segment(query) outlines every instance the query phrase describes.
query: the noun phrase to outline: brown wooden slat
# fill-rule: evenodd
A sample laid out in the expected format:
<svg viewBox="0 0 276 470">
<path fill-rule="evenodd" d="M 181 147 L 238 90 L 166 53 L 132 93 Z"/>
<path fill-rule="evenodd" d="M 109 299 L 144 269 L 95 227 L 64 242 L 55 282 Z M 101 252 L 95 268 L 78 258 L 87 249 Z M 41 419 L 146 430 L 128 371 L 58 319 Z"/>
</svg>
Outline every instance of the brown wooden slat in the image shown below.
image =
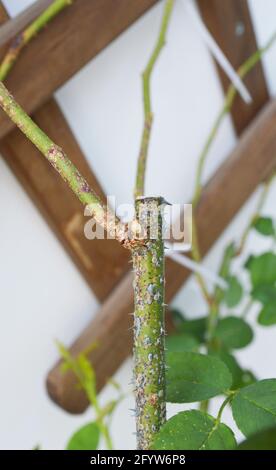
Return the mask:
<svg viewBox="0 0 276 470">
<path fill-rule="evenodd" d="M 236 148 L 215 174 L 204 189 L 202 197 L 195 214 L 199 235 L 200 250 L 205 255 L 260 182 L 276 169 L 276 100 L 265 107 L 261 113 L 243 134 Z M 133 309 L 132 273 L 128 273 L 124 279 L 105 301 L 96 317 L 83 332 L 71 348 L 71 352 L 75 355 L 89 347 L 95 341 L 99 346 L 88 356 L 95 368 L 99 390 L 105 385 L 107 378 L 111 376 L 131 352 L 132 344 L 132 336 L 129 330 L 132 323 L 130 313 Z M 81 413 L 88 405 L 85 396 L 76 386 L 75 376 L 70 372 L 62 374 L 59 363 L 49 373 L 47 381 L 48 391 L 53 400 L 66 410 L 73 413 Z M 166 294 L 168 303 L 188 277 L 191 272 L 167 259 L 166 272 Z"/>
<path fill-rule="evenodd" d="M 29 7 L 15 17 L 6 22 L 2 27 L 1 25 L 0 34 L 0 47 L 4 45 L 18 34 L 38 16 L 51 4 L 53 0 L 38 0 Z"/>
<path fill-rule="evenodd" d="M 206 25 L 230 61 L 236 70 L 257 48 L 256 40 L 248 6 L 247 0 L 197 0 L 202 16 Z M 234 125 L 238 134 L 242 132 L 268 100 L 269 96 L 261 63 L 259 63 L 247 76 L 245 83 L 253 98 L 253 103 L 250 105 L 245 104 L 238 95 L 231 112 Z M 218 67 L 219 74 L 225 91 L 230 83 L 224 72 Z"/>
<path fill-rule="evenodd" d="M 83 214 L 83 207 L 69 188 L 46 160 L 42 158 L 40 153 L 25 137 L 18 129 L 14 130 L 0 142 L 0 152 L 11 169 L 21 183 L 77 266 L 100 301 L 104 300 L 122 276 L 129 268 L 128 260 L 129 256 L 128 251 L 124 249 L 114 240 L 87 240 L 83 234 L 84 224 L 88 219 Z M 64 148 L 74 163 L 104 201 L 105 196 L 96 178 L 93 174 L 77 142 L 56 102 L 52 99 L 32 116 L 38 125 L 56 142 Z"/>
<path fill-rule="evenodd" d="M 7 79 L 7 86 L 27 112 L 31 114 L 50 98 L 53 92 L 70 78 L 123 31 L 142 15 L 148 8 L 155 4 L 158 0 L 75 0 L 71 6 L 66 9 L 51 22 L 21 54 L 14 68 Z M 14 126 L 1 109 L 0 118 L 0 138 L 7 134 Z"/>
</svg>

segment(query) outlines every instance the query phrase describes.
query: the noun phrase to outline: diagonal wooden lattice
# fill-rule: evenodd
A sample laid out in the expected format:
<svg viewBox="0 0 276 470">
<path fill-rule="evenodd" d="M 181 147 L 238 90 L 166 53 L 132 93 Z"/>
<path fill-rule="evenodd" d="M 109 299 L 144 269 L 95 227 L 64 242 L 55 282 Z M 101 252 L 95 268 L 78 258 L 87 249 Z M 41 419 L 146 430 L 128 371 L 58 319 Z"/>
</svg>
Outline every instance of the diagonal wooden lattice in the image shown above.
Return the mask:
<svg viewBox="0 0 276 470">
<path fill-rule="evenodd" d="M 98 298 L 104 302 L 97 316 L 74 344 L 72 351 L 76 353 L 97 339 L 99 346 L 90 356 L 96 370 L 99 390 L 131 351 L 130 318 L 128 314 L 132 309 L 132 296 L 131 275 L 127 274 L 128 266 L 128 254 L 116 243 L 111 240 L 87 242 L 83 235 L 83 210 L 65 185 L 43 159 L 39 158 L 37 150 L 30 144 L 1 112 L 0 117 L 0 151 L 14 173 L 40 210 Z M 56 89 L 64 83 L 158 0 L 75 0 L 72 6 L 58 17 L 26 48 L 8 79 L 7 84 L 18 100 L 55 141 L 64 147 L 92 185 L 104 197 L 103 193 L 80 148 L 57 104 L 51 96 Z M 206 187 L 196 215 L 199 227 L 201 251 L 205 254 L 259 183 L 275 168 L 276 142 L 273 131 L 276 119 L 275 103 L 271 103 L 245 133 L 233 154 L 229 157 Z M 198 4 L 207 25 L 235 68 L 239 66 L 256 48 L 256 41 L 246 0 L 232 0 L 222 4 L 221 0 L 198 0 Z M 232 111 L 233 123 L 239 135 L 269 99 L 261 64 L 247 77 L 246 84 L 254 98 L 254 104 L 246 107 L 238 97 Z M 87 404 L 84 395 L 76 389 L 74 377 L 70 374 L 61 375 L 58 364 L 49 374 L 47 383 L 50 394 L 58 404 L 71 412 L 82 412 Z M 19 17 L 7 23 L 4 29 L 0 31 L 0 45 L 15 34 L 34 17 L 34 12 L 45 6 L 48 0 L 41 0 Z M 167 267 L 168 284 L 167 295 L 170 300 L 190 273 L 170 261 Z M 225 90 L 228 81 L 220 70 L 220 76 Z M 2 7 L 0 11 L 2 22 L 7 18 Z M 249 162 L 252 171 L 248 172 Z"/>
</svg>

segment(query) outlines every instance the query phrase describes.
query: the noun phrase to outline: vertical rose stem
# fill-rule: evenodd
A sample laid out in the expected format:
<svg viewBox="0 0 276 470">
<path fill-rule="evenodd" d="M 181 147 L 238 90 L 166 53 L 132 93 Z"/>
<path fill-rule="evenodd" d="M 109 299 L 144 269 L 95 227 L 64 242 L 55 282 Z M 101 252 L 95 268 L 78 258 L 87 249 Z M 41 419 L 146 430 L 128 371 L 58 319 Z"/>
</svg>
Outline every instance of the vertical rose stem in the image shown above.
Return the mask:
<svg viewBox="0 0 276 470">
<path fill-rule="evenodd" d="M 145 197 L 136 199 L 136 218 L 141 227 L 144 242 L 139 244 L 132 251 L 135 280 L 134 282 L 135 300 L 134 327 L 134 374 L 136 409 L 137 449 L 149 449 L 153 441 L 154 436 L 166 419 L 165 384 L 164 326 L 164 245 L 162 237 L 162 210 L 163 198 Z"/>
</svg>

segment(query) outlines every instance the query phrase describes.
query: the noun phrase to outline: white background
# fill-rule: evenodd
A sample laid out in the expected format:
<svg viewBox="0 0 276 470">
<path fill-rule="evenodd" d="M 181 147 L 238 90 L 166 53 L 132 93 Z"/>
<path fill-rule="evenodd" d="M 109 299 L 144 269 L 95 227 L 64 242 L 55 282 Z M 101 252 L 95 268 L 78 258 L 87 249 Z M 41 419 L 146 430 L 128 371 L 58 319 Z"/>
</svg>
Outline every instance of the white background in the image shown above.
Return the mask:
<svg viewBox="0 0 276 470">
<path fill-rule="evenodd" d="M 91 409 L 81 416 L 70 416 L 54 405 L 47 397 L 44 383 L 47 372 L 58 357 L 54 341 L 55 337 L 69 345 L 97 311 L 98 303 L 79 273 L 3 161 L 0 158 L 0 201 L 1 221 L 0 246 L 1 325 L 0 334 L 1 362 L 0 423 L 0 448 L 5 449 L 29 449 L 40 442 L 43 449 L 63 449 L 73 429 L 91 419 Z M 142 123 L 142 108 L 140 74 L 146 62 L 157 34 L 163 6 L 159 4 L 121 36 L 56 93 L 56 97 L 105 191 L 116 196 L 119 202 L 131 202 L 137 155 Z M 147 173 L 147 194 L 160 193 L 173 202 L 187 202 L 192 192 L 197 157 L 215 116 L 222 104 L 223 94 L 210 56 L 194 28 L 184 13 L 182 1 L 177 0 L 169 31 L 168 42 L 153 76 L 153 105 L 156 116 Z M 254 369 L 259 378 L 275 377 L 276 328 L 265 329 L 258 327 L 254 343 L 238 354 L 241 364 Z M 263 45 L 276 28 L 276 5 L 274 0 L 249 0 L 259 45 Z M 131 395 L 116 411 L 112 427 L 115 449 L 135 448 L 134 423 L 128 408 L 133 408 Z M 229 117 L 222 127 L 210 154 L 204 179 L 209 177 L 233 148 L 236 141 Z M 256 202 L 256 193 L 240 213 L 209 255 L 205 262 L 208 268 L 216 270 L 223 245 L 240 234 Z M 197 285 L 191 280 L 173 302 L 192 318 L 204 312 L 204 304 L 199 298 Z M 265 73 L 272 96 L 276 93 L 276 46 L 264 58 Z M 127 360 L 115 376 L 126 391 L 131 377 L 131 360 Z M 17 14 L 33 0 L 4 0 L 11 15 Z M 248 250 L 261 253 L 265 248 L 263 240 L 256 235 L 250 238 Z M 267 201 L 265 213 L 275 213 L 276 187 Z M 114 395 L 108 386 L 100 396 L 103 402 Z M 226 423 L 232 424 L 230 414 L 226 411 L 223 418 Z M 169 413 L 176 410 L 170 406 Z"/>
</svg>

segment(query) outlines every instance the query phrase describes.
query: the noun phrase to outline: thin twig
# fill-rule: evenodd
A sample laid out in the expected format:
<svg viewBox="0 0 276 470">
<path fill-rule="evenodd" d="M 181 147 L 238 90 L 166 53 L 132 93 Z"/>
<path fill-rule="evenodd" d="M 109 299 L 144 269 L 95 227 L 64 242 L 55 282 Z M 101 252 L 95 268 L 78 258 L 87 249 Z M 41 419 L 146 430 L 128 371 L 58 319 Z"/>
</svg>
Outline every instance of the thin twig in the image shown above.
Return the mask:
<svg viewBox="0 0 276 470">
<path fill-rule="evenodd" d="M 209 312 L 207 320 L 207 347 L 208 351 L 212 350 L 214 333 L 217 325 L 219 314 L 219 308 L 221 304 L 223 297 L 224 292 L 220 287 L 216 287 L 212 298 L 213 300 L 212 305 Z M 235 248 L 233 242 L 225 248 L 219 270 L 219 276 L 225 280 L 226 280 L 230 273 L 231 263 L 235 252 Z"/>
<path fill-rule="evenodd" d="M 81 388 L 85 393 L 92 407 L 95 411 L 96 421 L 99 427 L 101 433 L 104 438 L 108 450 L 112 450 L 112 441 L 108 427 L 104 418 L 112 413 L 117 405 L 121 400 L 120 396 L 117 401 L 115 400 L 108 402 L 106 406 L 102 408 L 99 402 L 96 389 L 96 380 L 94 368 L 89 362 L 85 353 L 85 352 L 74 358 L 67 349 L 61 343 L 57 342 L 58 348 L 63 359 L 62 367 L 66 368 L 63 370 L 70 369 L 75 375 Z M 94 345 L 89 348 L 94 350 Z"/>
<path fill-rule="evenodd" d="M 200 263 L 201 261 L 201 257 L 198 240 L 198 236 L 195 222 L 193 217 L 192 225 L 193 223 L 192 234 L 192 246 L 191 251 L 192 257 L 195 262 Z M 197 273 L 196 271 L 195 276 L 202 292 L 204 298 L 210 309 L 212 307 L 213 301 L 212 297 L 208 290 L 207 285 L 202 275 L 198 272 Z"/>
<path fill-rule="evenodd" d="M 247 241 L 252 226 L 258 217 L 260 217 L 263 208 L 268 196 L 271 187 L 276 175 L 275 171 L 270 178 L 262 184 L 264 185 L 254 213 L 244 231 L 241 237 L 241 239 L 238 247 L 236 250 L 236 256 L 240 255 L 242 251 L 243 251 Z"/>
<path fill-rule="evenodd" d="M 249 298 L 241 313 L 241 317 L 244 318 L 247 316 L 253 306 L 255 301 L 253 300 L 255 299 Z"/>
<path fill-rule="evenodd" d="M 198 204 L 202 191 L 203 186 L 202 181 L 203 172 L 208 154 L 224 118 L 230 111 L 237 93 L 235 86 L 231 84 L 228 89 L 223 106 L 215 120 L 213 126 L 200 155 L 196 175 L 196 180 L 194 192 L 192 200 L 194 207 Z M 255 52 L 244 62 L 238 70 L 237 73 L 242 80 L 248 74 L 261 59 L 263 55 L 267 52 L 274 42 L 276 38 L 276 33 L 274 33 L 266 45 Z"/>
<path fill-rule="evenodd" d="M 157 61 L 161 51 L 165 44 L 166 40 L 166 35 L 170 18 L 175 0 L 166 0 L 161 26 L 156 44 L 148 63 L 142 75 L 143 87 L 144 118 L 144 124 L 137 167 L 135 191 L 134 193 L 136 198 L 144 195 L 145 177 L 146 168 L 148 152 L 153 119 L 153 116 L 151 102 L 151 89 L 150 85 L 152 72 Z"/>
<path fill-rule="evenodd" d="M 55 17 L 66 7 L 71 4 L 73 0 L 55 0 L 52 4 L 31 23 L 24 31 L 14 38 L 0 66 L 0 80 L 4 81 L 12 68 L 18 57 L 23 48 Z"/>
<path fill-rule="evenodd" d="M 215 120 L 213 126 L 200 155 L 197 168 L 194 192 L 192 199 L 193 209 L 197 206 L 201 196 L 203 187 L 202 178 L 203 173 L 207 158 L 212 144 L 225 117 L 232 107 L 237 93 L 235 86 L 231 84 L 228 89 L 223 106 Z M 275 32 L 265 46 L 254 53 L 241 65 L 237 72 L 242 80 L 254 67 L 261 59 L 265 52 L 267 52 L 274 42 L 276 38 L 276 34 Z M 209 292 L 206 284 L 203 278 L 197 275 L 196 277 L 204 297 L 210 307 L 210 315 L 213 310 L 214 304 L 212 296 Z M 197 227 L 195 221 L 193 221 L 193 235 L 192 256 L 194 260 L 198 262 L 201 260 L 201 256 L 198 242 Z"/>
<path fill-rule="evenodd" d="M 222 414 L 224 410 L 227 405 L 228 404 L 232 401 L 235 395 L 235 392 L 230 391 L 228 396 L 226 397 L 221 406 L 218 412 L 218 414 L 216 420 L 216 424 L 219 425 L 221 421 Z"/>
</svg>

